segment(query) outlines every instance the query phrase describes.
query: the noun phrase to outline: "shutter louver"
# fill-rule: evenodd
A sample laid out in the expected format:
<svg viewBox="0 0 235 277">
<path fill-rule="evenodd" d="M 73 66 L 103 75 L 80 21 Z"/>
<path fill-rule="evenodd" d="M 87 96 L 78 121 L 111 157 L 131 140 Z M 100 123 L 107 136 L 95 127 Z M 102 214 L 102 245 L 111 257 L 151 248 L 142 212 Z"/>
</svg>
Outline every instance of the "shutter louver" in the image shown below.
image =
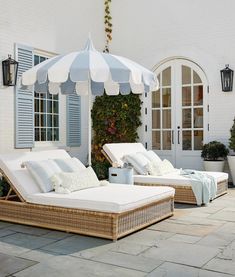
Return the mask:
<svg viewBox="0 0 235 277">
<path fill-rule="evenodd" d="M 81 105 L 80 96 L 73 94 L 75 95 L 68 95 L 67 98 L 67 145 L 71 147 L 77 147 L 81 145 Z"/>
<path fill-rule="evenodd" d="M 15 86 L 15 111 L 16 121 L 15 119 L 16 124 L 15 133 L 15 148 L 32 148 L 34 145 L 34 91 L 23 90 Z M 18 68 L 18 78 L 22 77 L 22 73 L 29 69 L 33 66 L 33 48 L 28 47 L 19 45 L 16 45 L 16 59 L 19 63 Z"/>
</svg>

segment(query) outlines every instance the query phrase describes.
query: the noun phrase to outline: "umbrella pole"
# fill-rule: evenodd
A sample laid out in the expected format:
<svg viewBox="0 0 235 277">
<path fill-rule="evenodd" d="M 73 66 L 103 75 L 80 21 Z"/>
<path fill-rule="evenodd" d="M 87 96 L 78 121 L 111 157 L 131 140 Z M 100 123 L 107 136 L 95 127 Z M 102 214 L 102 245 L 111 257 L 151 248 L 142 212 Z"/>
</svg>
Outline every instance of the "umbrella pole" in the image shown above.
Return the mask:
<svg viewBox="0 0 235 277">
<path fill-rule="evenodd" d="M 89 77 L 88 84 L 88 165 L 91 166 L 91 142 L 92 144 L 91 139 L 91 130 L 92 126 L 91 121 L 91 105 L 92 107 L 91 103 L 92 99 L 91 94 L 91 82 Z"/>
</svg>

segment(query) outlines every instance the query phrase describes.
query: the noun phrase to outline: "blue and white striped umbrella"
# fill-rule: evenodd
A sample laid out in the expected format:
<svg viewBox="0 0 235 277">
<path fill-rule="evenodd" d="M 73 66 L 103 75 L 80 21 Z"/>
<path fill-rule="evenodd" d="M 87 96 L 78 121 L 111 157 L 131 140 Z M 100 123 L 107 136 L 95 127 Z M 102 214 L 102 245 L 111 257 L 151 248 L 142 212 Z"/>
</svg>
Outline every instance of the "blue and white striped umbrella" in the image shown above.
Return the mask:
<svg viewBox="0 0 235 277">
<path fill-rule="evenodd" d="M 60 93 L 65 94 L 69 94 L 88 95 L 89 101 L 89 107 L 88 124 L 89 128 L 88 139 L 88 163 L 91 164 L 91 105 L 91 93 L 96 96 L 98 95 L 102 95 L 105 91 L 107 95 L 129 94 L 131 92 L 138 94 L 155 90 L 158 86 L 158 82 L 155 74 L 142 66 L 126 58 L 105 53 L 99 52 L 95 49 L 90 37 L 84 50 L 79 52 L 73 52 L 69 54 L 56 56 L 47 60 L 35 66 L 22 74 L 21 86 L 25 89 L 34 86 L 34 91 L 44 93 L 48 91 L 52 94 L 56 94 Z"/>
<path fill-rule="evenodd" d="M 94 95 L 102 95 L 105 89 L 106 94 L 110 95 L 125 94 L 129 94 L 131 91 L 137 94 L 154 90 L 158 84 L 157 80 L 153 72 L 152 72 L 140 65 L 126 58 L 105 53 L 99 52 L 94 48 L 91 39 L 89 39 L 84 50 L 79 52 L 74 52 L 64 55 L 55 56 L 35 66 L 31 69 L 23 73 L 22 78 L 22 85 L 27 87 L 34 85 L 34 90 L 38 92 L 44 92 L 48 91 L 53 94 L 61 93 L 64 94 L 76 93 L 80 95 L 88 94 L 89 90 Z"/>
</svg>

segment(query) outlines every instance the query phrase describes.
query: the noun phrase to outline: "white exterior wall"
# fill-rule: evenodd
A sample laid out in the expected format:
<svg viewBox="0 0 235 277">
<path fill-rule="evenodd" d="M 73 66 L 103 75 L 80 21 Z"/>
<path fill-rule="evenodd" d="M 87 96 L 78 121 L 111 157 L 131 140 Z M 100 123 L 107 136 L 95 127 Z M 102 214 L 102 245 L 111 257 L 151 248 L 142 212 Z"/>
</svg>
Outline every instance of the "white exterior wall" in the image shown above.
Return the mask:
<svg viewBox="0 0 235 277">
<path fill-rule="evenodd" d="M 220 69 L 224 68 L 225 64 L 229 63 L 231 68 L 235 69 L 235 38 L 234 33 L 235 19 L 234 15 L 235 5 L 235 0 L 204 0 L 180 0 L 176 1 L 170 0 L 113 0 L 111 7 L 113 22 L 113 40 L 111 44 L 111 52 L 125 56 L 137 61 L 149 68 L 153 69 L 165 60 L 175 57 L 185 57 L 198 64 L 204 71 L 207 77 L 210 88 L 209 100 L 210 110 L 209 117 L 210 131 L 206 141 L 214 139 L 227 143 L 230 129 L 235 112 L 235 92 L 224 93 L 221 91 L 220 76 Z M 64 53 L 83 48 L 83 46 L 90 31 L 97 49 L 102 51 L 104 44 L 103 21 L 103 1 L 97 0 L 82 1 L 82 0 L 59 1 L 51 0 L 7 0 L 0 0 L 1 13 L 0 20 L 0 60 L 7 58 L 7 54 L 14 54 L 14 43 L 20 43 L 56 53 Z M 0 153 L 14 151 L 14 93 L 12 88 L 2 87 L 2 75 L 0 71 Z M 79 155 L 81 159 L 85 161 L 87 152 L 87 106 L 86 99 L 82 98 L 82 147 L 71 150 L 72 154 Z M 61 103 L 61 142 L 64 147 L 66 138 L 65 129 L 66 116 L 64 99 Z M 140 128 L 140 138 L 144 137 L 143 128 Z"/>
<path fill-rule="evenodd" d="M 142 0 L 120 0 L 112 2 L 113 30 L 113 41 L 111 45 L 112 52 L 129 57 L 141 63 L 147 67 L 153 69 L 165 60 L 175 57 L 182 57 L 187 58 L 196 63 L 202 68 L 206 75 L 210 89 L 209 100 L 210 109 L 209 116 L 210 131 L 205 141 L 218 140 L 228 144 L 229 133 L 235 114 L 235 84 L 233 92 L 222 93 L 220 78 L 220 70 L 225 67 L 225 64 L 229 64 L 231 68 L 235 70 L 235 40 L 234 31 L 235 19 L 234 15 L 235 5 L 235 1 L 231 0 L 219 1 L 221 0 L 209 0 L 205 1 L 201 0 L 194 1 L 182 0 L 175 1 L 171 0 L 150 0 L 146 1 Z"/>
<path fill-rule="evenodd" d="M 0 0 L 0 61 L 5 60 L 10 53 L 14 58 L 14 44 L 18 43 L 54 53 L 64 53 L 83 48 L 90 31 L 92 35 L 100 29 L 101 39 L 97 46 L 102 46 L 103 36 L 104 36 L 102 26 L 103 20 L 97 22 L 97 14 L 99 10 L 103 13 L 102 6 L 98 0 L 83 1 L 81 0 L 72 0 L 68 1 L 62 0 L 57 1 L 55 0 L 7 0 Z M 4 153 L 12 151 L 25 151 L 25 149 L 21 150 L 14 149 L 15 141 L 15 124 L 14 89 L 11 87 L 3 87 L 2 82 L 2 70 L 0 66 L 0 153 Z M 34 150 L 49 148 L 55 146 L 66 147 L 66 109 L 65 96 L 60 96 L 60 141 L 59 145 L 47 143 L 36 143 Z M 86 100 L 84 97 L 82 100 L 82 147 L 69 149 L 72 155 L 78 155 L 85 163 L 87 156 L 87 131 Z M 95 43 L 98 40 L 94 38 Z"/>
</svg>

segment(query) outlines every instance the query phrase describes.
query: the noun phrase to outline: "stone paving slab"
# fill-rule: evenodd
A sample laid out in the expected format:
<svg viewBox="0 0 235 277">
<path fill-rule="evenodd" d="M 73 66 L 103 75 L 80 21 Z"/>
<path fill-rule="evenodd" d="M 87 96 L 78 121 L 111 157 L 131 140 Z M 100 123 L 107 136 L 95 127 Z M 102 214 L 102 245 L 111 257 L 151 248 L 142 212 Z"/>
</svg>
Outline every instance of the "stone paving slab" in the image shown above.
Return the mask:
<svg viewBox="0 0 235 277">
<path fill-rule="evenodd" d="M 163 263 L 163 261 L 147 257 L 147 258 L 143 256 L 138 256 L 130 255 L 122 253 L 117 253 L 108 251 L 104 253 L 93 258 L 92 260 L 114 265 L 123 267 L 131 269 L 134 269 L 145 272 L 150 272 Z"/>
<path fill-rule="evenodd" d="M 14 273 L 22 270 L 36 264 L 37 263 L 33 261 L 20 258 L 11 256 L 4 254 L 0 253 L 0 277 L 4 277 Z"/>
<path fill-rule="evenodd" d="M 160 266 L 149 274 L 146 276 L 151 277 L 231 277 L 231 275 L 224 274 L 212 271 L 204 270 L 193 267 L 185 266 L 186 265 L 175 264 L 167 262 L 165 262 Z"/>
<path fill-rule="evenodd" d="M 199 241 L 198 240 L 197 244 L 201 245 L 217 247 L 224 247 L 228 245 L 234 240 L 235 240 L 235 234 L 231 234 L 220 232 L 215 232 L 213 233 L 208 235 L 203 238 Z"/>
<path fill-rule="evenodd" d="M 235 207 L 234 209 L 232 208 L 226 208 L 210 216 L 209 218 L 214 219 L 226 221 L 233 222 L 235 222 Z"/>
<path fill-rule="evenodd" d="M 149 258 L 153 257 L 157 259 L 170 262 L 179 263 L 186 265 L 198 267 L 202 267 L 206 263 L 213 258 L 219 253 L 219 249 L 215 248 L 198 245 L 194 245 L 186 243 L 181 243 L 170 241 L 160 241 L 156 247 L 152 247 L 142 254 L 140 254 Z"/>
<path fill-rule="evenodd" d="M 216 271 L 223 273 L 232 274 L 230 275 L 235 276 L 235 261 L 233 260 L 228 260 L 216 258 L 214 258 L 205 265 L 204 268 L 209 270 Z"/>
<path fill-rule="evenodd" d="M 186 243 L 190 243 L 192 244 L 197 242 L 202 239 L 200 238 L 202 237 L 196 236 L 184 235 L 180 234 L 176 234 L 172 236 L 173 237 L 168 238 L 168 241 L 182 242 Z"/>
<path fill-rule="evenodd" d="M 0 252 L 7 254 L 16 255 L 18 255 L 24 252 L 28 252 L 30 250 L 42 247 L 55 241 L 53 240 L 37 236 L 33 236 L 28 234 L 18 233 L 17 233 L 3 237 L 0 238 Z"/>
<path fill-rule="evenodd" d="M 186 224 L 181 221 L 182 222 L 174 222 L 169 220 L 167 221 L 163 221 L 159 223 L 152 226 L 151 225 L 151 229 L 161 231 L 170 231 L 174 233 L 181 234 L 196 236 L 204 236 L 210 233 L 218 228 L 218 226 L 209 225 L 191 224 Z"/>
<path fill-rule="evenodd" d="M 133 242 L 129 242 L 120 240 L 109 250 L 115 252 L 130 254 L 133 255 L 137 255 L 145 251 L 150 247 L 148 246 L 147 246 L 139 244 Z"/>
<path fill-rule="evenodd" d="M 13 276 L 22 277 L 66 277 L 64 276 L 73 277 L 79 277 L 77 276 L 86 277 L 98 277 L 96 276 L 103 277 L 141 277 L 146 276 L 146 273 L 134 270 L 127 269 L 122 267 L 115 266 L 107 264 L 81 259 L 69 256 L 59 256 L 49 260 L 41 263 L 17 273 Z"/>
<path fill-rule="evenodd" d="M 122 240 L 125 244 L 126 240 L 128 242 L 134 242 L 134 243 L 143 245 L 148 246 L 153 246 L 160 240 L 164 240 L 174 235 L 175 234 L 170 232 L 164 231 L 164 232 L 153 230 L 152 231 L 152 227 L 154 227 L 154 224 L 147 229 L 145 229 L 136 233 L 132 234 L 131 235 L 124 238 Z"/>
<path fill-rule="evenodd" d="M 43 247 L 42 248 L 42 249 L 50 252 L 54 252 L 60 254 L 66 255 L 81 256 L 85 258 L 90 258 L 99 253 L 107 250 L 111 248 L 115 243 L 109 240 L 102 239 L 93 237 L 89 237 L 77 235 L 74 235 L 53 243 L 47 246 Z"/>
<path fill-rule="evenodd" d="M 13 231 L 16 232 L 27 234 L 38 236 L 41 236 L 49 233 L 50 231 L 51 233 L 51 230 L 42 228 L 35 227 L 33 228 L 30 226 L 17 224 L 15 225 L 11 225 L 8 227 L 7 227 L 8 229 Z"/>
<path fill-rule="evenodd" d="M 16 232 L 5 228 L 1 228 L 3 229 L 0 229 L 0 237 L 4 237 L 10 235 L 17 233 Z"/>
</svg>

